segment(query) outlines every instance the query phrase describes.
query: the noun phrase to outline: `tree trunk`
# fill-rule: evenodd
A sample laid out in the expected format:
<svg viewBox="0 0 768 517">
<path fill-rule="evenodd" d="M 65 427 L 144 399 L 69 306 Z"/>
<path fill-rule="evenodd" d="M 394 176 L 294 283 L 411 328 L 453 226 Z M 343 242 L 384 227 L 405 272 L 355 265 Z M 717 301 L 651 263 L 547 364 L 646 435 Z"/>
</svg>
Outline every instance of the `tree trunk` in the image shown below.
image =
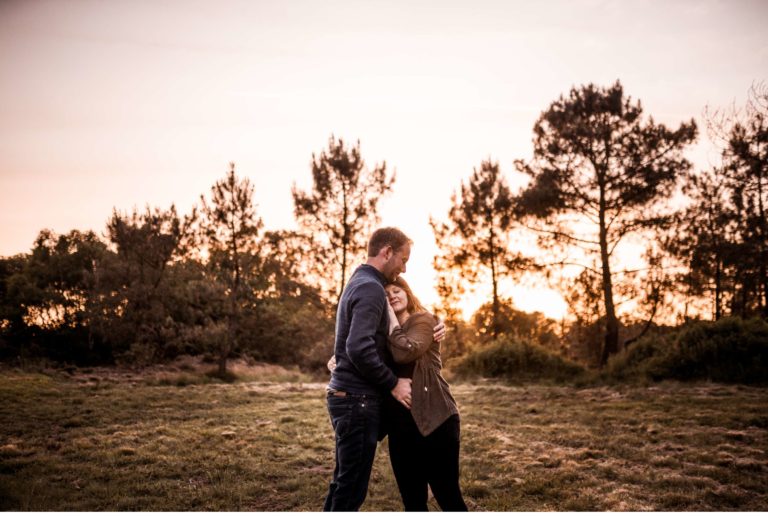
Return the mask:
<svg viewBox="0 0 768 517">
<path fill-rule="evenodd" d="M 766 262 L 768 259 L 766 252 L 766 219 L 763 200 L 763 184 L 762 165 L 758 162 L 758 195 L 759 227 L 760 231 L 759 246 L 759 262 L 760 260 L 759 271 L 763 296 L 759 300 L 762 315 L 764 318 L 768 317 L 768 273 L 766 269 Z"/>
<path fill-rule="evenodd" d="M 342 296 L 345 283 L 346 267 L 346 247 L 344 247 L 342 251 L 342 258 L 341 275 L 340 282 L 338 290 L 337 303 L 337 307 L 340 302 L 341 296 Z"/>
<path fill-rule="evenodd" d="M 601 368 L 606 365 L 609 357 L 618 351 L 618 336 L 619 328 L 612 296 L 612 286 L 610 276 L 610 269 L 607 261 L 603 266 L 603 290 L 605 299 L 606 319 L 606 332 L 603 349 L 601 354 L 600 363 Z"/>
<path fill-rule="evenodd" d="M 722 281 L 721 278 L 721 274 L 722 262 L 719 257 L 716 257 L 716 263 L 715 286 L 715 321 L 719 320 L 721 317 L 721 292 L 722 288 L 721 285 Z"/>
<path fill-rule="evenodd" d="M 232 295 L 230 313 L 227 323 L 227 335 L 221 345 L 218 366 L 218 375 L 220 379 L 225 379 L 227 375 L 227 362 L 229 354 L 235 349 L 236 331 L 237 325 L 236 312 L 237 308 L 236 305 L 237 299 Z M 233 290 L 233 294 L 237 291 Z"/>
<path fill-rule="evenodd" d="M 608 252 L 607 231 L 605 219 L 605 196 L 604 187 L 601 183 L 600 188 L 599 236 L 599 240 L 602 266 L 602 283 L 605 309 L 606 311 L 606 331 L 603 348 L 600 359 L 600 368 L 604 367 L 607 363 L 608 358 L 612 355 L 618 352 L 618 321 L 616 316 L 612 290 L 612 281 L 610 267 L 610 258 Z"/>
<path fill-rule="evenodd" d="M 494 339 L 498 338 L 499 330 L 499 311 L 498 288 L 497 274 L 496 269 L 494 247 L 494 234 L 491 228 L 489 239 L 490 241 L 490 249 L 492 284 L 493 293 L 492 308 L 492 334 Z"/>
<path fill-rule="evenodd" d="M 220 353 L 218 367 L 218 376 L 223 379 L 227 377 L 227 360 L 229 355 L 235 348 L 237 320 L 239 286 L 241 282 L 239 255 L 237 241 L 234 235 L 234 229 L 231 243 L 232 259 L 234 266 L 234 271 L 230 288 L 230 313 L 227 322 L 227 336 L 225 341 L 220 348 Z"/>
<path fill-rule="evenodd" d="M 749 290 L 748 283 L 748 277 L 746 273 L 742 273 L 741 286 L 740 295 L 741 293 L 741 301 L 740 305 L 739 316 L 744 319 L 748 317 Z"/>
<path fill-rule="evenodd" d="M 226 377 L 227 371 L 227 359 L 229 354 L 229 350 L 228 341 L 221 344 L 220 350 L 217 373 L 218 377 L 222 379 Z M 231 339 L 231 332 L 228 332 L 227 340 Z"/>
<path fill-rule="evenodd" d="M 654 303 L 650 316 L 644 325 L 642 329 L 639 334 L 630 339 L 627 339 L 624 343 L 625 348 L 631 344 L 637 341 L 643 337 L 651 327 L 654 318 L 658 308 L 659 303 L 659 299 L 657 295 Z"/>
<path fill-rule="evenodd" d="M 234 346 L 235 330 L 234 313 L 231 313 L 228 318 L 227 323 L 227 336 L 223 339 L 219 349 L 218 368 L 217 373 L 219 378 L 224 379 L 227 374 L 227 359 Z"/>
<path fill-rule="evenodd" d="M 347 219 L 349 211 L 347 201 L 346 187 L 343 191 L 343 216 L 342 223 L 343 227 L 342 246 L 342 252 L 341 275 L 337 299 L 337 307 L 340 302 L 345 283 L 347 263 L 347 253 L 350 240 L 349 235 L 349 224 Z"/>
<path fill-rule="evenodd" d="M 493 306 L 492 313 L 493 311 L 492 329 L 493 339 L 497 338 L 499 333 L 499 305 L 497 284 L 496 273 L 492 269 L 493 304 Z"/>
</svg>

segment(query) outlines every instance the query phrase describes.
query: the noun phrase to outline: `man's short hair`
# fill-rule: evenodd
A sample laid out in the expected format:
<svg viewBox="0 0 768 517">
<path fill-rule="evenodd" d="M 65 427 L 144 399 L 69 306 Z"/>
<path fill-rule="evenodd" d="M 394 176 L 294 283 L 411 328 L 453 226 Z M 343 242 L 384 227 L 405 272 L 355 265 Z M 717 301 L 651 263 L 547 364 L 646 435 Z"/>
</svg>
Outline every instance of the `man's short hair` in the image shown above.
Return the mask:
<svg viewBox="0 0 768 517">
<path fill-rule="evenodd" d="M 397 251 L 406 244 L 411 244 L 414 242 L 400 230 L 393 227 L 384 227 L 376 230 L 372 235 L 368 243 L 368 257 L 376 257 L 382 249 L 387 246 L 392 246 L 393 250 Z"/>
</svg>

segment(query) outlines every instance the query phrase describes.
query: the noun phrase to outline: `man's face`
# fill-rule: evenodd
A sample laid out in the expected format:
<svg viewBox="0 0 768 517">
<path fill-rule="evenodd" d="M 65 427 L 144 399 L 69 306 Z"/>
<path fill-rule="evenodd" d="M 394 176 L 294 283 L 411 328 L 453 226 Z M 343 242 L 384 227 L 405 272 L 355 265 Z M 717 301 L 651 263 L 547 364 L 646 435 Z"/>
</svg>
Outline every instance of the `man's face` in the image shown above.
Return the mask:
<svg viewBox="0 0 768 517">
<path fill-rule="evenodd" d="M 384 266 L 383 273 L 386 278 L 390 281 L 396 280 L 399 275 L 406 272 L 406 264 L 408 261 L 410 254 L 410 245 L 407 243 L 396 251 L 393 250 L 390 257 Z"/>
</svg>

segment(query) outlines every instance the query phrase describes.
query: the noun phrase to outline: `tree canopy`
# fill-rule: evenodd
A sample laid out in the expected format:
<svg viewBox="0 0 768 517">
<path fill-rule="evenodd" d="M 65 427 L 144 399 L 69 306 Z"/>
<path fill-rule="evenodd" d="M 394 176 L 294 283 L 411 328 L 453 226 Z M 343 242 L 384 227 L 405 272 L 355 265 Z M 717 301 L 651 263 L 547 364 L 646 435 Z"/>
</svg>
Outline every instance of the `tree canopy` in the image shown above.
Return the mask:
<svg viewBox="0 0 768 517">
<path fill-rule="evenodd" d="M 491 332 L 495 338 L 501 330 L 499 283 L 503 277 L 519 275 L 532 265 L 532 261 L 526 258 L 515 248 L 510 236 L 513 225 L 515 199 L 497 164 L 487 160 L 482 162 L 480 168 L 474 170 L 467 183 L 462 182 L 459 193 L 452 196 L 447 222 L 430 221 L 440 253 L 433 263 L 443 279 L 442 294 L 447 295 L 454 291 L 462 292 L 465 284 L 476 285 L 486 278 L 481 273 L 486 272 L 492 288 L 492 309 Z M 448 284 L 450 276 L 455 280 L 453 289 Z"/>
<path fill-rule="evenodd" d="M 312 241 L 311 257 L 306 257 L 315 263 L 315 271 L 319 279 L 325 279 L 329 286 L 327 290 L 338 300 L 348 277 L 350 266 L 355 259 L 364 255 L 369 235 L 379 221 L 378 204 L 382 196 L 392 191 L 395 175 L 387 175 L 386 162 L 369 169 L 362 158 L 359 141 L 349 148 L 342 139 L 331 136 L 327 148 L 318 155 L 312 154 L 312 187 L 308 193 L 293 185 L 292 192 L 295 208 L 295 215 L 300 228 Z"/>
<path fill-rule="evenodd" d="M 597 256 L 606 321 L 606 330 L 600 364 L 618 350 L 619 342 L 614 289 L 617 272 L 614 267 L 616 249 L 627 236 L 660 227 L 668 222 L 670 213 L 664 211 L 664 202 L 671 197 L 681 175 L 691 167 L 682 150 L 696 138 L 697 130 L 693 120 L 672 130 L 650 118 L 644 120 L 642 105 L 624 94 L 623 86 L 618 82 L 604 89 L 591 84 L 572 89 L 567 97 L 563 96 L 551 104 L 534 125 L 533 158 L 530 162 L 517 161 L 518 169 L 531 177 L 530 185 L 520 196 L 521 212 L 538 220 L 538 230 L 550 246 L 577 247 L 588 257 Z"/>
</svg>

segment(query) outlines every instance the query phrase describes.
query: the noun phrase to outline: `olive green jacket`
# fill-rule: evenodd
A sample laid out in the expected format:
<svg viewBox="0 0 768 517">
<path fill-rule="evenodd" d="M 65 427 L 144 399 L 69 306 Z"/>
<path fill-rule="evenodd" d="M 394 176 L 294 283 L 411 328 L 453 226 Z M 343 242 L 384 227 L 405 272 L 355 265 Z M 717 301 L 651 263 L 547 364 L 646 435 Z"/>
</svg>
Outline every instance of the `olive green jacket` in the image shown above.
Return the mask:
<svg viewBox="0 0 768 517">
<path fill-rule="evenodd" d="M 389 349 L 395 362 L 399 364 L 415 363 L 412 380 L 412 396 L 411 413 L 418 428 L 423 436 L 429 435 L 452 415 L 459 413 L 458 409 L 447 382 L 441 375 L 442 364 L 440 350 L 440 344 L 433 339 L 433 330 L 437 319 L 428 312 L 412 314 L 401 327 L 397 327 L 389 336 Z"/>
</svg>

